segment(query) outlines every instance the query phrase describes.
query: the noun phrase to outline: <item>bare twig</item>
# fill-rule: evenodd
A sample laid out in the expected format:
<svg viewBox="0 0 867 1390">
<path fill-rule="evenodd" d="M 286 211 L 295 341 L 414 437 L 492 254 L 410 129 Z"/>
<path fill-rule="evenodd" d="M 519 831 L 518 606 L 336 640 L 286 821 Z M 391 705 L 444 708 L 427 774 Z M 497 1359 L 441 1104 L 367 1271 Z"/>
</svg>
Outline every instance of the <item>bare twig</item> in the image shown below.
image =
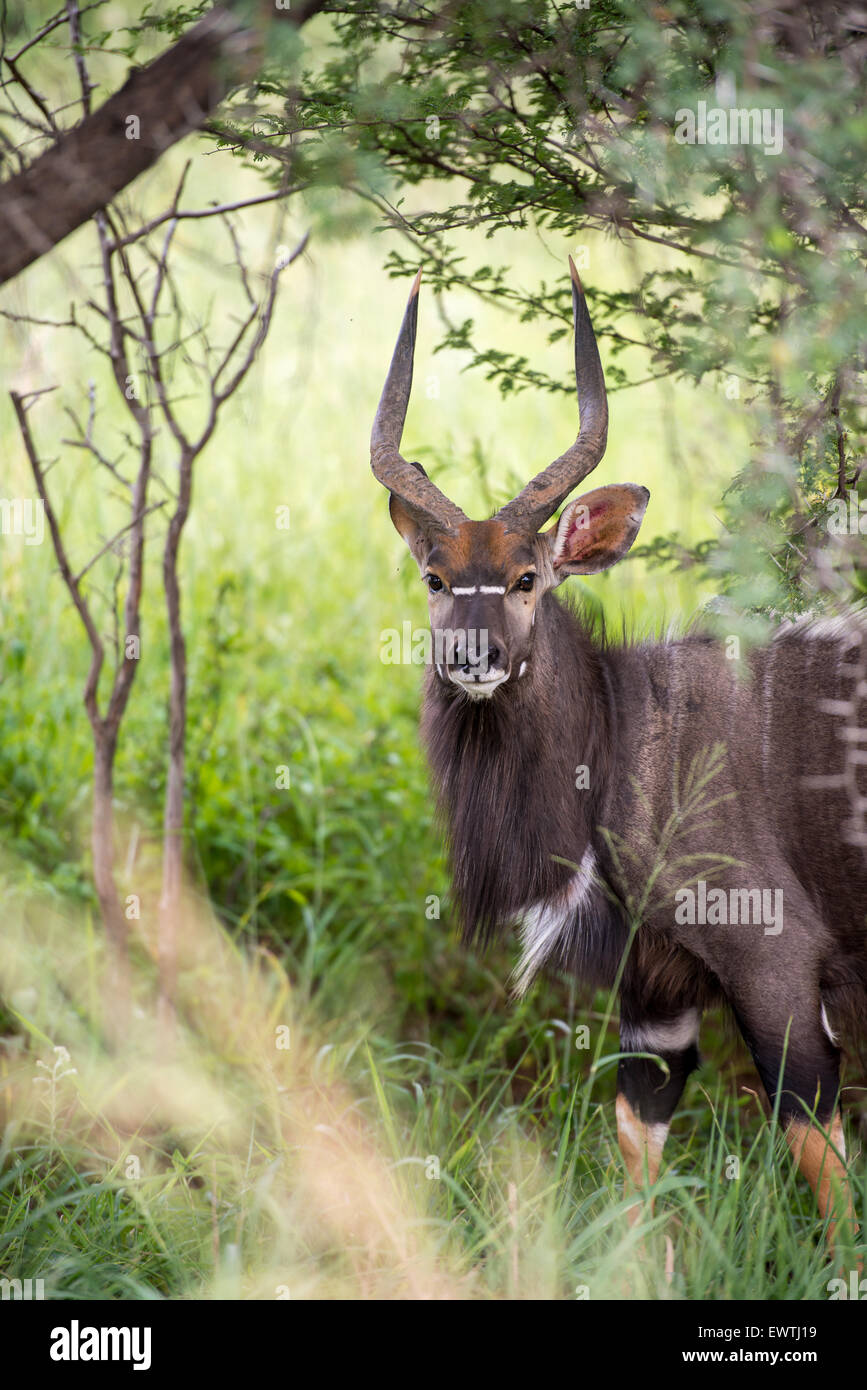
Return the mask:
<svg viewBox="0 0 867 1390">
<path fill-rule="evenodd" d="M 75 582 L 79 583 L 103 556 L 114 549 L 118 540 L 142 523 L 147 515 L 163 508 L 166 504 L 166 499 L 148 505 L 139 515 L 134 516 L 130 522 L 116 532 L 88 562 L 75 578 Z"/>
<path fill-rule="evenodd" d="M 59 134 L 58 128 L 53 114 L 45 101 L 23 74 L 17 67 L 15 60 L 6 57 L 5 61 L 16 82 L 20 86 L 43 117 L 45 124 L 42 128 L 43 133 L 55 136 Z"/>
<path fill-rule="evenodd" d="M 97 690 L 104 657 L 104 648 L 88 605 L 72 572 L 55 511 L 46 485 L 44 469 L 35 447 L 27 416 L 28 407 L 24 397 L 11 390 L 10 396 L 40 500 L 42 500 L 55 554 L 60 572 L 87 634 L 92 651 L 92 659 L 85 687 L 84 703 L 92 725 L 96 730 L 101 721 L 97 700 Z M 33 394 L 28 400 L 46 393 L 41 391 Z"/>
<path fill-rule="evenodd" d="M 90 81 L 83 55 L 80 49 L 82 39 L 81 20 L 81 12 L 76 0 L 66 0 L 66 11 L 69 24 L 70 38 L 81 91 L 81 103 L 85 117 L 91 112 L 91 94 L 93 87 Z"/>
<path fill-rule="evenodd" d="M 53 17 L 11 56 L 15 63 L 27 52 L 58 27 L 68 22 L 68 12 L 60 12 Z M 93 0 L 93 2 L 80 8 L 78 12 L 79 16 L 106 4 L 109 0 Z"/>
<path fill-rule="evenodd" d="M 201 209 L 179 211 L 172 209 L 152 219 L 134 231 L 127 234 L 110 244 L 109 250 L 114 251 L 122 247 L 139 241 L 166 221 L 175 220 L 200 220 L 282 200 L 309 187 L 309 183 L 300 183 L 289 189 L 238 201 L 233 203 L 209 206 Z"/>
</svg>

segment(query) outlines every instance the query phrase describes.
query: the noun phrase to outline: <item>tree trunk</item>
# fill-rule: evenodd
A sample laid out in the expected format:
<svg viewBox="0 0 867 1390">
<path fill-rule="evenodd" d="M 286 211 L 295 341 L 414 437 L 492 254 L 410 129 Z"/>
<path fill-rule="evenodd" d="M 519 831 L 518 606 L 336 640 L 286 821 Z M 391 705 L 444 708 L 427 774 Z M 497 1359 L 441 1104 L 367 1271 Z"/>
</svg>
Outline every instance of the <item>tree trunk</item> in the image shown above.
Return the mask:
<svg viewBox="0 0 867 1390">
<path fill-rule="evenodd" d="M 184 850 L 184 791 L 187 681 L 186 670 L 186 645 L 181 624 L 181 602 L 178 575 L 178 554 L 181 534 L 189 512 L 192 482 L 192 459 L 185 457 L 181 462 L 178 506 L 170 522 L 163 557 L 164 585 L 170 634 L 170 705 L 169 756 L 163 829 L 163 872 L 159 919 L 159 987 L 158 1016 L 162 1045 L 166 1051 L 171 1051 L 176 1023 L 177 943 L 181 928 Z"/>
<path fill-rule="evenodd" d="M 104 732 L 94 738 L 94 799 L 92 825 L 92 850 L 94 879 L 107 939 L 108 965 L 105 988 L 104 1018 L 107 1037 L 115 1045 L 121 1041 L 129 1022 L 130 984 L 128 949 L 128 925 L 118 893 L 114 872 L 114 837 L 113 776 L 115 749 L 115 739 Z"/>
</svg>

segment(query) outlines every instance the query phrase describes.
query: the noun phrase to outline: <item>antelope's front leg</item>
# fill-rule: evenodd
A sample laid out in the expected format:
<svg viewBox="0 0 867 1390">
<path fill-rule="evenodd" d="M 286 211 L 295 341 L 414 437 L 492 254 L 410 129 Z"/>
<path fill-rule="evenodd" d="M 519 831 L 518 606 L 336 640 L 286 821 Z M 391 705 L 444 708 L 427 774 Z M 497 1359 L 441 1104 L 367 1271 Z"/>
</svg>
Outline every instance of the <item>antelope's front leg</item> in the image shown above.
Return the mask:
<svg viewBox="0 0 867 1390">
<path fill-rule="evenodd" d="M 807 1179 L 814 1193 L 820 1216 L 828 1221 L 828 1246 L 830 1255 L 834 1256 L 840 1236 L 850 1246 L 857 1243 L 859 1232 L 845 1162 L 845 1142 L 841 1115 L 839 1109 L 828 1123 L 826 1131 L 798 1117 L 792 1118 L 785 1127 L 786 1139 L 799 1170 Z M 859 1271 L 863 1265 L 863 1256 L 858 1263 Z"/>
<path fill-rule="evenodd" d="M 620 1040 L 622 1053 L 653 1053 L 653 1057 L 632 1055 L 622 1057 L 618 1069 L 616 1112 L 619 1145 L 626 1169 L 625 1192 L 654 1184 L 659 1172 L 663 1148 L 672 1117 L 689 1075 L 700 1064 L 697 1043 L 700 1016 L 697 1009 L 690 1008 L 675 1016 L 636 1019 L 634 1014 L 621 1012 Z M 629 1222 L 634 1225 L 641 1211 L 637 1203 L 629 1210 Z M 667 1069 L 661 1067 L 655 1058 L 661 1058 Z"/>
</svg>

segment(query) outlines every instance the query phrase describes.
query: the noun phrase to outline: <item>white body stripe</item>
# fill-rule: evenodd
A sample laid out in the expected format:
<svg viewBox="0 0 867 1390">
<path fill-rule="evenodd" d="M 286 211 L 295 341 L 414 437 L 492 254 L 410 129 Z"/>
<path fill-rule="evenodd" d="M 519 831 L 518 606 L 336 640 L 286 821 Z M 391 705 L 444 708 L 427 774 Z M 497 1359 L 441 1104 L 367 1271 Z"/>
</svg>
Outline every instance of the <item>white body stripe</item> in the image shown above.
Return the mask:
<svg viewBox="0 0 867 1390">
<path fill-rule="evenodd" d="M 635 1051 L 671 1053 L 683 1051 L 697 1041 L 699 1029 L 699 1015 L 697 1010 L 693 1008 L 685 1011 L 678 1019 L 670 1022 L 645 1023 L 635 1026 L 621 1024 L 621 1043 L 625 1051 Z"/>
<path fill-rule="evenodd" d="M 863 608 L 856 608 L 852 611 L 832 616 L 811 614 L 800 615 L 798 618 L 785 620 L 774 633 L 772 640 L 776 641 L 797 634 L 800 638 L 838 642 L 848 647 L 857 645 L 867 637 L 867 611 Z"/>
<path fill-rule="evenodd" d="M 584 853 L 578 870 L 569 881 L 565 890 L 559 897 L 532 905 L 526 910 L 520 927 L 522 948 L 521 958 L 513 974 L 513 988 L 516 995 L 523 995 L 545 962 L 555 951 L 562 933 L 571 927 L 576 913 L 580 913 L 589 898 L 596 861 L 592 848 L 588 846 Z"/>
</svg>

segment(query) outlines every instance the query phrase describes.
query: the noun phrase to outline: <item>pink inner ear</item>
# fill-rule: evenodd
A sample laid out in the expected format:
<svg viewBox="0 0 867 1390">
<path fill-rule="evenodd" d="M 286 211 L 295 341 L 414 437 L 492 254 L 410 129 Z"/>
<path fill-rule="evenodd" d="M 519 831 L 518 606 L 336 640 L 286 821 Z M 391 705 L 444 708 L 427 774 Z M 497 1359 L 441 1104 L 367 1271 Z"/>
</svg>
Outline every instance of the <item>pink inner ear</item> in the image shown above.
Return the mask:
<svg viewBox="0 0 867 1390">
<path fill-rule="evenodd" d="M 596 528 L 603 515 L 611 508 L 611 503 L 606 500 L 601 500 L 592 505 L 581 503 L 585 510 L 581 511 L 576 508 L 558 547 L 556 562 L 575 561 L 592 544 Z"/>
</svg>

